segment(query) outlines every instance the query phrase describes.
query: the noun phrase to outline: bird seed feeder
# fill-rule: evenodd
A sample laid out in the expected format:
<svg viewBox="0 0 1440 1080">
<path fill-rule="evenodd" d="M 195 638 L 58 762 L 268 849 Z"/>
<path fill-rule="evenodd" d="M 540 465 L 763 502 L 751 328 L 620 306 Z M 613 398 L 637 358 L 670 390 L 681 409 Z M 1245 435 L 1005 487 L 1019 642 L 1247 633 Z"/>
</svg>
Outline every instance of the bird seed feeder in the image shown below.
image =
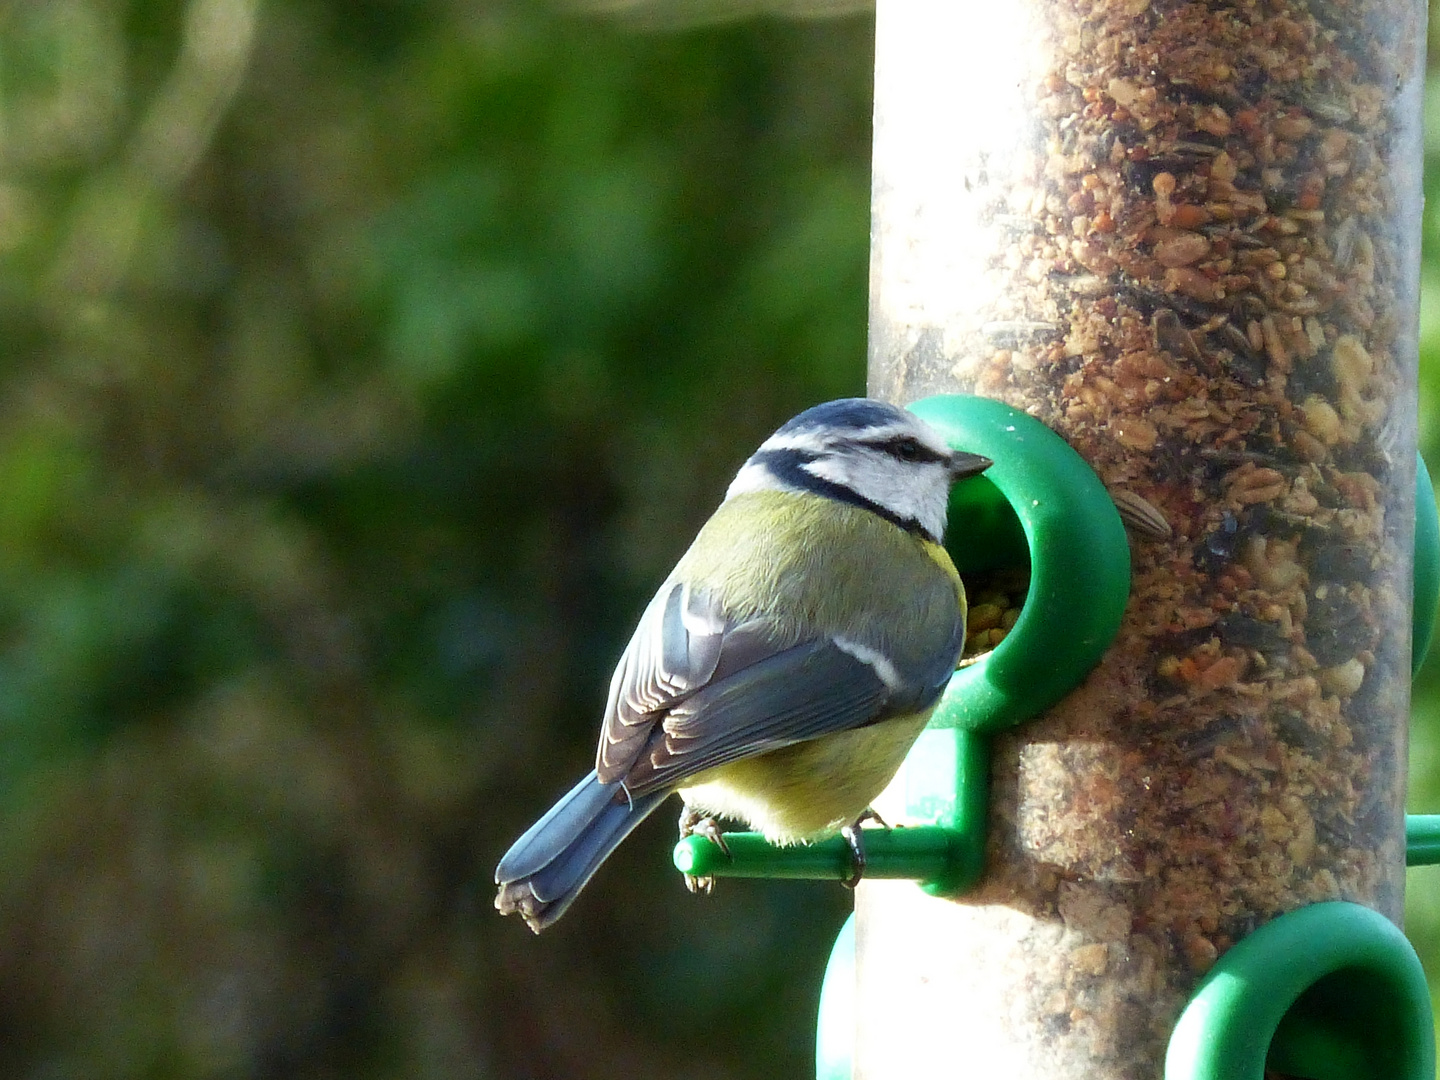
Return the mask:
<svg viewBox="0 0 1440 1080">
<path fill-rule="evenodd" d="M 1166 0 L 1029 0 L 983 5 L 877 0 L 869 393 L 907 405 L 996 466 L 955 489 L 965 525 L 949 541 L 972 598 L 972 622 L 994 648 L 957 672 L 932 722 L 877 808 L 894 830 L 866 830 L 867 871 L 822 992 L 818 1076 L 876 1079 L 973 1075 L 1074 1080 L 1434 1077 L 1431 1006 L 1416 956 L 1400 931 L 1405 865 L 1437 860 L 1438 822 L 1403 815 L 1410 678 L 1431 632 L 1440 554 L 1429 478 L 1414 468 L 1424 7 L 1418 0 Z M 775 852 L 753 837 L 728 836 L 733 860 L 693 837 L 676 854 L 689 873 L 846 878 L 851 867 L 842 841 Z M 1011 626 L 985 597 L 989 583 L 1029 571 L 1028 590 Z"/>
</svg>

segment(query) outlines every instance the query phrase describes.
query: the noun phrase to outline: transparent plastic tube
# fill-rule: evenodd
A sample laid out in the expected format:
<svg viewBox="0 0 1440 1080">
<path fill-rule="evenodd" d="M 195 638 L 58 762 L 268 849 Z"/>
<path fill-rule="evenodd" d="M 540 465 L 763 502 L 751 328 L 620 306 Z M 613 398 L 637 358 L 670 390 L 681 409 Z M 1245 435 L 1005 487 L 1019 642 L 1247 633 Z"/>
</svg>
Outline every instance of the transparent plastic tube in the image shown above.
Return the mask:
<svg viewBox="0 0 1440 1080">
<path fill-rule="evenodd" d="M 1195 2 L 1014 0 L 978 6 L 880 0 L 878 11 L 870 392 L 900 402 L 952 391 L 1000 398 L 1051 425 L 1087 459 L 1113 493 L 1169 526 L 1133 534 L 1134 586 L 1119 640 L 1082 688 L 1041 718 L 996 741 L 988 875 L 975 895 L 940 901 L 903 882 L 862 883 L 857 900 L 858 1076 L 1157 1077 L 1170 1031 L 1194 983 L 1231 944 L 1278 913 L 1331 898 L 1355 901 L 1399 920 L 1404 876 L 1403 776 L 1408 712 L 1424 5 L 1396 0 L 1217 5 Z"/>
</svg>

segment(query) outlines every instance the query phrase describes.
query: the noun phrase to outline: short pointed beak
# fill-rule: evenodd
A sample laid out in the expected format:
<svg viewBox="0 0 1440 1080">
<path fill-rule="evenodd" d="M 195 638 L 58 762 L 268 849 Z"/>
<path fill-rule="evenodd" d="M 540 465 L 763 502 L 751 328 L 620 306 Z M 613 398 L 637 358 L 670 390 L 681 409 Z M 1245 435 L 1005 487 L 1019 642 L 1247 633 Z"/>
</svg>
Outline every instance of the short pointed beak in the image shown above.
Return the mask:
<svg viewBox="0 0 1440 1080">
<path fill-rule="evenodd" d="M 949 462 L 949 470 L 952 482 L 977 475 L 983 472 L 993 464 L 992 460 L 986 457 L 961 451 L 955 451 L 952 455 Z"/>
</svg>

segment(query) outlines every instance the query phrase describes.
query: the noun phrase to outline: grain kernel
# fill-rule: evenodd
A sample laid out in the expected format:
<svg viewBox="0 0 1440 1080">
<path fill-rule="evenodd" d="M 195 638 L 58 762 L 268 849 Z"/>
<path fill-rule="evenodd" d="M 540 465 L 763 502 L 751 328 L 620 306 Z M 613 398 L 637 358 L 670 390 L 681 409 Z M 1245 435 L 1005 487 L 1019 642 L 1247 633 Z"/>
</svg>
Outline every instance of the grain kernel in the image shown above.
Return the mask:
<svg viewBox="0 0 1440 1080">
<path fill-rule="evenodd" d="M 1277 136 L 1288 141 L 1296 141 L 1309 135 L 1314 130 L 1314 122 L 1307 117 L 1293 114 L 1279 116 L 1272 122 L 1272 129 Z"/>
<path fill-rule="evenodd" d="M 995 627 L 1000 625 L 1004 610 L 998 604 L 990 603 L 980 603 L 971 607 L 966 620 L 967 631 L 972 634 Z"/>
<path fill-rule="evenodd" d="M 1211 246 L 1210 241 L 1201 234 L 1187 232 L 1155 242 L 1153 252 L 1154 258 L 1163 266 L 1170 268 L 1186 266 L 1199 260 L 1209 253 Z"/>
<path fill-rule="evenodd" d="M 1353 657 L 1343 663 L 1329 668 L 1322 668 L 1317 674 L 1320 685 L 1326 691 L 1341 697 L 1350 697 L 1360 689 L 1366 673 L 1363 663 L 1357 658 Z"/>
<path fill-rule="evenodd" d="M 1158 432 L 1153 423 L 1142 417 L 1127 417 L 1115 424 L 1115 438 L 1123 445 L 1131 449 L 1147 452 L 1153 449 L 1158 439 Z"/>
<path fill-rule="evenodd" d="M 1342 437 L 1343 426 L 1337 411 L 1325 400 L 1317 395 L 1311 395 L 1305 399 L 1301 409 L 1305 430 L 1327 447 L 1336 445 Z"/>
<path fill-rule="evenodd" d="M 1195 300 L 1210 302 L 1223 298 L 1223 292 L 1218 285 L 1204 274 L 1192 267 L 1176 267 L 1167 269 L 1164 280 L 1167 290 L 1179 292 Z"/>
</svg>

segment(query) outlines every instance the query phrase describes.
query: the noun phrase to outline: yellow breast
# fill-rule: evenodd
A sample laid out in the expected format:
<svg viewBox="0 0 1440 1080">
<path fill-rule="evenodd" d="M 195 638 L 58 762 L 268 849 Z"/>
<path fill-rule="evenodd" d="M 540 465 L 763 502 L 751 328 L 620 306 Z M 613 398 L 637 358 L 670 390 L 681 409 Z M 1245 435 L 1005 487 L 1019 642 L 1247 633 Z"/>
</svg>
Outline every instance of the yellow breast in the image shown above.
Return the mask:
<svg viewBox="0 0 1440 1080">
<path fill-rule="evenodd" d="M 705 814 L 745 821 L 775 844 L 787 844 L 818 839 L 856 821 L 893 778 L 932 711 L 890 719 L 866 727 L 834 734 L 700 773 L 679 790 L 686 804 Z"/>
</svg>

